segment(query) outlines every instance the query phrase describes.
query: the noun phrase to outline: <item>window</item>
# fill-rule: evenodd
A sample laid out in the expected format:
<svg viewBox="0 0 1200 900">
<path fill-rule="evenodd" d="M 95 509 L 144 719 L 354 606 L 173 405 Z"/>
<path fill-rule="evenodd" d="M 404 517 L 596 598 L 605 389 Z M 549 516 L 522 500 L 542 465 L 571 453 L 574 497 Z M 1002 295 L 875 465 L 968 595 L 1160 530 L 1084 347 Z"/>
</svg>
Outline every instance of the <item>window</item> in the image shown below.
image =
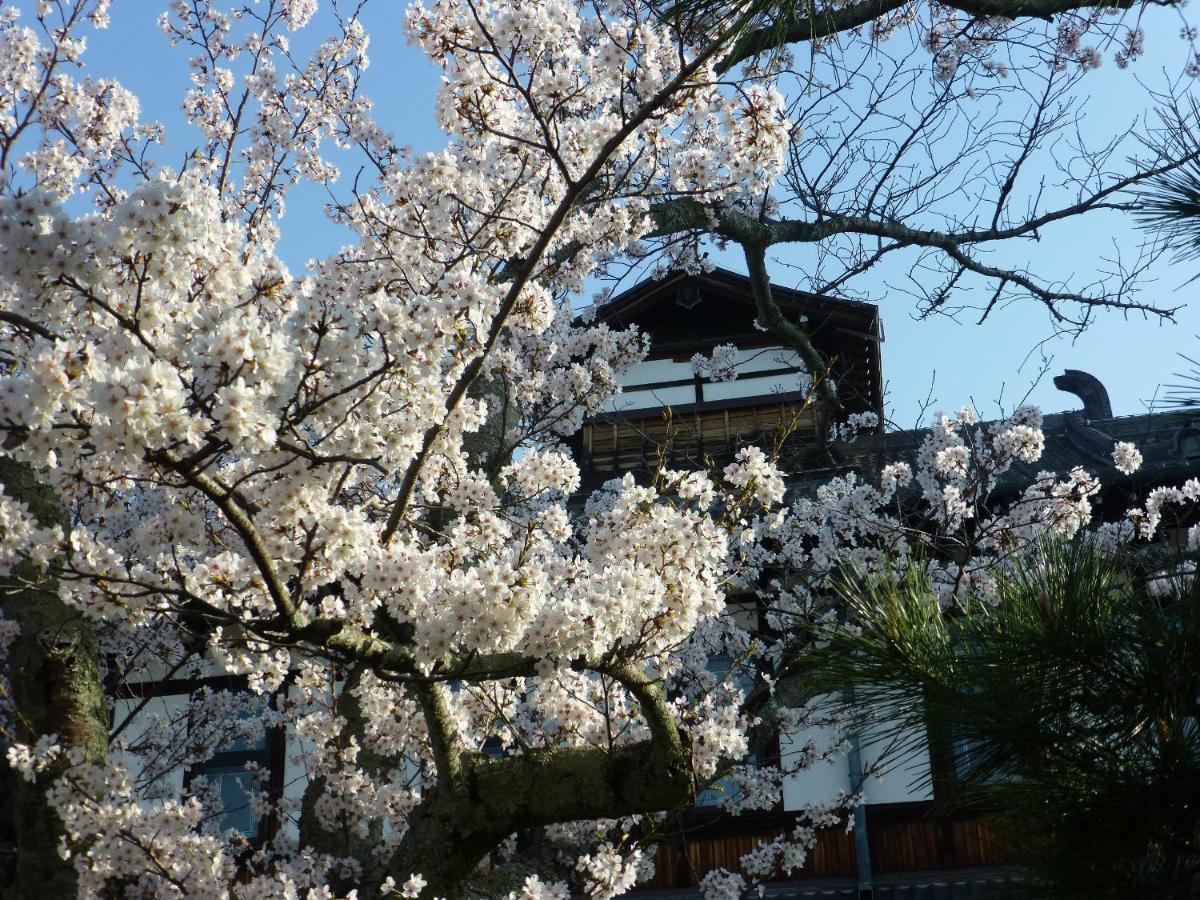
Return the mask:
<svg viewBox="0 0 1200 900">
<path fill-rule="evenodd" d="M 733 661 L 724 655 L 710 658 L 707 665 L 708 670 L 719 682 L 726 681 L 741 691 L 743 695 L 749 696 L 755 685 L 753 677 L 743 669 L 733 670 Z M 710 808 L 723 806 L 727 801 L 736 801 L 741 795 L 741 789 L 736 780 L 731 774 L 718 780 L 697 795 L 695 805 L 699 808 Z M 739 764 L 755 769 L 767 765 L 778 764 L 778 745 L 777 736 L 751 735 L 752 747 L 747 756 Z"/>
<path fill-rule="evenodd" d="M 214 761 L 199 767 L 193 778 L 202 777 L 215 784 L 222 812 L 219 823 L 220 830 L 224 831 L 233 828 L 252 841 L 264 837 L 264 823 L 254 815 L 248 800 L 250 793 L 259 790 L 258 775 L 246 769 L 244 762 L 228 762 L 219 764 Z"/>
<path fill-rule="evenodd" d="M 252 738 L 235 738 L 220 747 L 208 761 L 190 768 L 185 784 L 189 786 L 198 779 L 204 779 L 210 785 L 221 812 L 217 825 L 220 830 L 235 829 L 252 842 L 266 839 L 269 830 L 267 817 L 255 815 L 250 799 L 252 795 L 264 789 L 278 790 L 275 780 L 275 770 L 280 767 L 276 757 L 281 738 L 276 729 L 264 728 L 260 737 Z"/>
<path fill-rule="evenodd" d="M 248 729 L 236 727 L 241 720 L 256 720 L 269 700 L 249 694 L 245 676 L 214 675 L 208 677 L 108 684 L 114 733 L 120 737 L 120 756 L 129 768 L 144 801 L 174 799 L 203 777 L 220 812 L 216 825 L 220 830 L 234 829 L 253 842 L 268 839 L 276 825 L 275 816 L 255 816 L 250 801 L 251 794 L 267 790 L 274 799 L 284 795 L 285 739 L 283 728 Z M 212 747 L 215 739 L 218 750 L 204 763 L 188 765 L 202 748 Z M 191 702 L 202 694 L 214 701 L 199 715 Z"/>
<path fill-rule="evenodd" d="M 1200 431 L 1194 427 L 1187 427 L 1180 431 L 1176 438 L 1177 449 L 1180 458 L 1186 462 L 1193 463 L 1200 460 Z"/>
<path fill-rule="evenodd" d="M 958 736 L 953 741 L 953 774 L 956 781 L 960 783 L 972 781 L 985 786 L 997 785 L 1013 781 L 1015 777 L 1002 766 L 997 766 L 994 762 L 994 754 L 990 753 L 986 744 L 979 740 Z"/>
</svg>

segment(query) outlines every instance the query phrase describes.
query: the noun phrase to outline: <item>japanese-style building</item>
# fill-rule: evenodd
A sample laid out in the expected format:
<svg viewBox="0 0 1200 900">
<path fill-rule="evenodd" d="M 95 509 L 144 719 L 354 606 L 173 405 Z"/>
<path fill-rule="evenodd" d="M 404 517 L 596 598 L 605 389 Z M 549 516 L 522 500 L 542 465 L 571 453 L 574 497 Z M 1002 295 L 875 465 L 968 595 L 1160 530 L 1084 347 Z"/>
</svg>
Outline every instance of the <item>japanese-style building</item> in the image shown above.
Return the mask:
<svg viewBox="0 0 1200 900">
<path fill-rule="evenodd" d="M 772 448 L 780 438 L 780 467 L 791 476 L 791 491 L 802 491 L 848 470 L 869 473 L 886 462 L 914 458 L 926 432 L 869 430 L 849 445 L 826 440 L 834 412 L 811 398 L 810 379 L 798 355 L 756 324 L 748 278 L 717 269 L 702 275 L 679 274 L 641 283 L 595 310 L 596 320 L 618 326 L 634 324 L 651 336 L 650 356 L 627 374 L 621 396 L 587 422 L 570 443 L 582 470 L 585 491 L 625 472 L 646 474 L 662 463 L 674 468 L 723 466 L 739 446 L 755 441 Z M 785 776 L 782 802 L 773 810 L 733 817 L 705 802 L 680 818 L 676 830 L 658 847 L 655 878 L 634 893 L 647 897 L 700 897 L 696 884 L 712 868 L 739 869 L 739 857 L 790 828 L 806 804 L 833 799 L 839 791 L 862 791 L 866 798 L 851 832 L 841 826 L 822 831 L 802 870 L 767 884 L 765 897 L 942 900 L 1031 897 L 1031 889 L 984 815 L 944 812 L 937 794 L 955 778 L 956 748 L 945 736 L 923 735 L 882 774 L 863 779 L 861 772 L 873 770 L 884 749 L 865 735 L 850 753 Z M 1095 506 L 1103 518 L 1119 518 L 1139 494 L 1158 484 L 1177 484 L 1200 468 L 1200 411 L 1114 417 L 1103 384 L 1086 373 L 1069 370 L 1054 381 L 1060 389 L 1078 398 L 1083 408 L 1045 416 L 1046 453 L 1036 466 L 1013 466 L 997 490 L 1017 490 L 1041 470 L 1067 471 L 1081 465 L 1101 478 L 1103 493 Z M 871 411 L 883 420 L 882 326 L 875 305 L 773 287 L 773 297 L 787 318 L 801 323 L 829 367 L 841 417 Z M 708 379 L 692 361 L 727 343 L 737 346 L 735 380 Z M 831 736 L 807 732 L 770 735 L 771 753 L 786 769 L 810 740 Z M 1135 480 L 1114 470 L 1111 454 L 1115 441 L 1135 441 L 1146 459 Z"/>
<path fill-rule="evenodd" d="M 748 278 L 720 269 L 701 276 L 678 275 L 641 283 L 598 309 L 597 320 L 619 327 L 635 324 L 652 338 L 650 357 L 630 370 L 620 395 L 604 412 L 588 421 L 571 443 L 583 473 L 585 490 L 625 471 L 653 469 L 661 452 L 669 453 L 668 464 L 682 468 L 726 460 L 742 445 L 789 430 L 783 458 L 787 470 L 817 473 L 828 467 L 828 454 L 817 434 L 825 429 L 827 411 L 809 402 L 807 370 L 797 353 L 757 326 Z M 794 319 L 802 318 L 817 348 L 829 361 L 838 401 L 845 413 L 882 412 L 883 392 L 879 347 L 882 337 L 878 312 L 874 305 L 776 288 L 773 295 L 782 312 Z M 723 343 L 737 346 L 736 380 L 723 381 L 701 377 L 692 363 L 693 353 L 707 354 Z"/>
</svg>

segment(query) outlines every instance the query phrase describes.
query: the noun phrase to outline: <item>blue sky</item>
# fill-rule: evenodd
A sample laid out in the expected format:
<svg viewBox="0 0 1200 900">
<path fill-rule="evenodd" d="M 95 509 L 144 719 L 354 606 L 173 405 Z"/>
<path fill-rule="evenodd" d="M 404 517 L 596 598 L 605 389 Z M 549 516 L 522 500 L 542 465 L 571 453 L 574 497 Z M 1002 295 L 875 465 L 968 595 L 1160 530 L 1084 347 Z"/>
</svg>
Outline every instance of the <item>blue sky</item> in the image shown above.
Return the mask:
<svg viewBox="0 0 1200 900">
<path fill-rule="evenodd" d="M 1051 385 L 1051 377 L 1066 367 L 1091 371 L 1107 385 L 1117 414 L 1139 413 L 1186 364 L 1176 354 L 1200 355 L 1200 281 L 1187 285 L 1200 263 L 1160 266 L 1144 297 L 1165 305 L 1183 306 L 1174 325 L 1117 313 L 1102 314 L 1084 335 L 1074 340 L 1056 340 L 1034 350 L 1051 331 L 1045 313 L 1032 301 L 1014 304 L 980 326 L 969 315 L 960 322 L 941 318 L 915 322 L 910 299 L 889 295 L 881 283 L 878 292 L 886 333 L 883 356 L 892 416 L 901 425 L 911 425 L 931 387 L 936 408 L 952 409 L 973 400 L 984 413 L 994 413 L 998 397 L 1010 408 L 1028 392 L 1044 355 L 1052 358 L 1047 375 L 1029 397 L 1049 412 L 1078 405 Z M 167 126 L 168 146 L 159 159 L 178 166 L 180 155 L 196 141 L 181 116 L 178 103 L 189 86 L 185 53 L 170 48 L 154 21 L 163 5 L 151 0 L 118 0 L 112 6 L 112 24 L 106 32 L 89 31 L 88 69 L 95 75 L 117 78 L 142 98 L 143 118 L 160 120 Z M 445 143 L 434 123 L 435 94 L 440 76 L 402 36 L 403 1 L 379 0 L 363 14 L 372 42 L 364 92 L 375 101 L 379 121 L 414 151 L 434 150 Z M 1147 55 L 1123 73 L 1109 61 L 1085 82 L 1093 99 L 1084 125 L 1103 133 L 1128 127 L 1148 105 L 1148 91 L 1177 76 L 1187 61 L 1188 46 L 1178 38 L 1179 17 L 1168 9 L 1146 11 Z M 302 186 L 291 193 L 280 252 L 296 271 L 309 259 L 326 255 L 346 240 L 346 233 L 323 218 L 324 191 Z M 1067 275 L 1098 246 L 1129 232 L 1128 221 L 1116 214 L 1079 221 L 1047 233 L 1043 241 L 1025 249 L 1049 275 Z M 319 19 L 292 42 L 298 52 L 325 32 Z M 787 269 L 776 265 L 778 281 L 788 283 Z M 741 269 L 735 256 L 720 262 Z M 33 0 L 23 0 L 15 5 L 28 11 Z"/>
</svg>

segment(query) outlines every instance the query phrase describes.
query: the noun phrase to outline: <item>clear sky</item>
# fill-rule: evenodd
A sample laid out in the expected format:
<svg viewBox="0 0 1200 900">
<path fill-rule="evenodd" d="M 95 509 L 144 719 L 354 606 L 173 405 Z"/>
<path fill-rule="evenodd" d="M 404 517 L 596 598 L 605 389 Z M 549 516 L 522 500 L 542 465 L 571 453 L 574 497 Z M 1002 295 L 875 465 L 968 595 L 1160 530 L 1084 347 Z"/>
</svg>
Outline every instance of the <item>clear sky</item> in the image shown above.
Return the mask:
<svg viewBox="0 0 1200 900">
<path fill-rule="evenodd" d="M 973 400 L 984 413 L 994 413 L 997 397 L 1009 408 L 1024 396 L 1041 367 L 1042 354 L 1050 357 L 1050 369 L 1029 397 L 1049 412 L 1079 405 L 1053 387 L 1051 377 L 1066 367 L 1091 371 L 1107 385 L 1117 414 L 1139 413 L 1186 364 L 1177 353 L 1200 356 L 1200 282 L 1186 283 L 1200 268 L 1199 263 L 1161 266 L 1145 297 L 1169 306 L 1184 305 L 1174 325 L 1113 313 L 1105 314 L 1078 340 L 1054 340 L 1026 358 L 1051 331 L 1045 314 L 1033 301 L 1011 305 L 980 327 L 971 317 L 914 321 L 911 301 L 878 289 L 886 332 L 883 360 L 893 418 L 910 426 L 932 385 L 936 408 L 951 409 Z M 165 4 L 150 0 L 115 0 L 108 31 L 89 31 L 88 68 L 93 74 L 117 78 L 142 98 L 143 119 L 156 119 L 167 125 L 167 151 L 159 159 L 178 166 L 183 149 L 195 144 L 178 106 L 189 84 L 185 53 L 170 48 L 154 21 Z M 445 143 L 434 122 L 435 93 L 440 75 L 402 37 L 403 0 L 375 0 L 363 16 L 372 40 L 365 92 L 375 101 L 378 120 L 414 151 L 434 150 Z M 1186 61 L 1187 46 L 1178 37 L 1179 17 L 1170 11 L 1152 9 L 1146 12 L 1147 55 L 1135 63 L 1136 73 L 1120 72 L 1110 61 L 1087 78 L 1092 100 L 1086 124 L 1104 131 L 1126 127 L 1148 106 L 1147 91 L 1178 75 Z M 324 191 L 300 186 L 290 196 L 280 252 L 295 271 L 308 259 L 327 255 L 348 239 L 345 231 L 323 219 Z M 1107 215 L 1058 228 L 1027 249 L 1050 274 L 1064 276 L 1074 271 L 1073 262 L 1130 227 L 1120 215 Z M 298 52 L 325 33 L 319 19 L 292 42 Z M 788 283 L 788 269 L 775 266 L 779 282 Z M 15 5 L 29 11 L 33 0 L 20 0 Z M 740 269 L 736 256 L 720 262 Z"/>
</svg>

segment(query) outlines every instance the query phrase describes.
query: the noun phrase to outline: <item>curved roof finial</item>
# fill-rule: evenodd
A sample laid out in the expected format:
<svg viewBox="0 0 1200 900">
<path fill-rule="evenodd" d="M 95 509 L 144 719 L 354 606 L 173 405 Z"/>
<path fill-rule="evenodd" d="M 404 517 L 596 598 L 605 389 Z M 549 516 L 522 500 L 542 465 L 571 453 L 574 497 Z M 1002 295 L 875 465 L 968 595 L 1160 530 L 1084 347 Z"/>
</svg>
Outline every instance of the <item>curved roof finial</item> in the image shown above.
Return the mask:
<svg viewBox="0 0 1200 900">
<path fill-rule="evenodd" d="M 1094 375 L 1080 370 L 1068 369 L 1054 378 L 1055 386 L 1065 392 L 1073 394 L 1082 400 L 1084 416 L 1089 420 L 1108 419 L 1114 417 L 1108 393 L 1102 382 Z"/>
</svg>

